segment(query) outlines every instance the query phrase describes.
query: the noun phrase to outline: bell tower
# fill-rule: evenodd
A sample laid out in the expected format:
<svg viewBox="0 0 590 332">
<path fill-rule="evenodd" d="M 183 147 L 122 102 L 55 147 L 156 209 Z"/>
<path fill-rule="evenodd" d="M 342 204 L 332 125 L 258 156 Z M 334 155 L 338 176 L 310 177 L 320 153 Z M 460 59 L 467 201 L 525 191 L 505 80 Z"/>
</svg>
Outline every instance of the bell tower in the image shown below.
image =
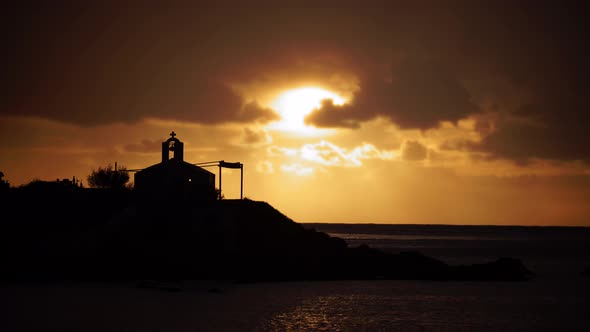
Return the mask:
<svg viewBox="0 0 590 332">
<path fill-rule="evenodd" d="M 179 161 L 183 161 L 183 142 L 176 138 L 176 134 L 173 130 L 170 134 L 171 137 L 164 142 L 162 142 L 162 163 L 164 163 L 171 159 Z M 172 158 L 170 158 L 170 154 L 172 151 Z"/>
</svg>

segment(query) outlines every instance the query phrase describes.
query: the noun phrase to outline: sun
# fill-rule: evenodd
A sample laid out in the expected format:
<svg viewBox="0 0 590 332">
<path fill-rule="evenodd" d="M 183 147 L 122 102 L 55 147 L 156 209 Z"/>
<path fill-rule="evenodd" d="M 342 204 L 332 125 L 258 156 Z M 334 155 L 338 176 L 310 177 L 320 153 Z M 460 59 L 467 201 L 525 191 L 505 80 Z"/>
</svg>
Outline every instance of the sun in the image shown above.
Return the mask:
<svg viewBox="0 0 590 332">
<path fill-rule="evenodd" d="M 331 99 L 335 105 L 341 105 L 345 103 L 345 99 L 337 94 L 333 92 L 317 87 L 304 87 L 286 91 L 280 94 L 274 101 L 271 106 L 280 113 L 281 120 L 272 125 L 273 129 L 298 133 L 301 134 L 308 134 L 317 129 L 304 123 L 304 118 L 315 109 L 321 106 L 321 101 L 325 99 Z"/>
</svg>

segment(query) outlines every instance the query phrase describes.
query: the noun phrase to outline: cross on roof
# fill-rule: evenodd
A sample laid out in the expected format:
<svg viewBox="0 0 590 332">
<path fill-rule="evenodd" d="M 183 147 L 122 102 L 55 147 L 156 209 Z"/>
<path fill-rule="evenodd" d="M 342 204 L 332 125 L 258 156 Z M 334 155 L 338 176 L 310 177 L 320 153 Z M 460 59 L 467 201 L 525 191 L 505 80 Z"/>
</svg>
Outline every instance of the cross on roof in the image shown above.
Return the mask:
<svg viewBox="0 0 590 332">
<path fill-rule="evenodd" d="M 170 136 L 174 138 L 176 135 L 176 134 L 173 130 L 170 134 Z"/>
</svg>

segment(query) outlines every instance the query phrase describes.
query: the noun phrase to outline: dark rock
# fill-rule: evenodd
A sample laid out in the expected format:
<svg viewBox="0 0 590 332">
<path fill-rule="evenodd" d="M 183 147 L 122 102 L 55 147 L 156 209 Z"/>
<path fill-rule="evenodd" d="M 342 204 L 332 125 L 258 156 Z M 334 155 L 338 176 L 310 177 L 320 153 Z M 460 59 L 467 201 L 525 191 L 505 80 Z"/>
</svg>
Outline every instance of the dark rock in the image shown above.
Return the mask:
<svg viewBox="0 0 590 332">
<path fill-rule="evenodd" d="M 505 281 L 525 281 L 531 279 L 534 275 L 519 259 L 503 257 L 491 262 L 480 264 L 475 264 L 467 266 L 450 266 L 450 279 L 460 280 Z"/>
</svg>

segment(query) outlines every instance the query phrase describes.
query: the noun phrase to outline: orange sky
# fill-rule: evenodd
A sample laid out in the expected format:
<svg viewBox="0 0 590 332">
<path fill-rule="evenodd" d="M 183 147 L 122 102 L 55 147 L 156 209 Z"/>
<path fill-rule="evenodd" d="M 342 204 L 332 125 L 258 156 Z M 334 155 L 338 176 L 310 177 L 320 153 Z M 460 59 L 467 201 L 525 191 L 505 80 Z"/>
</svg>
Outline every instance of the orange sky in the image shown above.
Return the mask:
<svg viewBox="0 0 590 332">
<path fill-rule="evenodd" d="M 239 3 L 229 7 L 204 7 L 168 1 L 152 6 L 104 2 L 93 6 L 72 2 L 59 6 L 34 3 L 13 9 L 6 42 L 8 74 L 2 77 L 3 94 L 0 106 L 0 170 L 14 187 L 35 179 L 84 178 L 95 168 L 116 162 L 129 168 L 142 168 L 160 161 L 160 144 L 174 130 L 185 144 L 185 160 L 194 163 L 213 160 L 239 161 L 245 164 L 244 196 L 267 202 L 298 222 L 349 222 L 550 225 L 590 225 L 590 168 L 589 119 L 586 105 L 588 64 L 579 48 L 585 43 L 583 9 L 564 4 L 534 2 L 494 3 L 454 2 L 444 7 L 439 1 L 405 2 L 315 2 L 304 4 Z M 223 189 L 227 198 L 239 197 L 239 171 L 223 170 Z"/>
</svg>

